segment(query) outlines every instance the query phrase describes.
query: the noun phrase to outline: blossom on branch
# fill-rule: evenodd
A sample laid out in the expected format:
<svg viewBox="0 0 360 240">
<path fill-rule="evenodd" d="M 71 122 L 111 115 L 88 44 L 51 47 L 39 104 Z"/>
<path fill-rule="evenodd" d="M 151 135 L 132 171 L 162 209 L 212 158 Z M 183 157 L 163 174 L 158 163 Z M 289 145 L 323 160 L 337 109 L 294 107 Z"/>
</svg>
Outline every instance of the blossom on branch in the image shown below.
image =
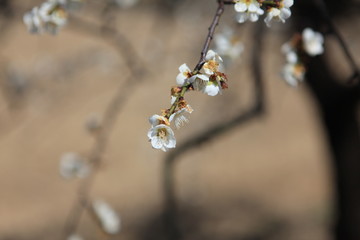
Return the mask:
<svg viewBox="0 0 360 240">
<path fill-rule="evenodd" d="M 294 1 L 292 0 L 282 0 L 280 1 L 275 1 L 274 3 L 276 6 L 268 8 L 267 11 L 267 15 L 265 19 L 264 20 L 267 26 L 270 27 L 271 25 L 271 21 L 274 20 L 280 22 L 285 23 L 285 20 L 289 18 L 291 15 L 290 7 L 293 5 Z"/>
<path fill-rule="evenodd" d="M 192 72 L 188 66 L 184 63 L 179 68 L 180 73 L 177 75 L 176 80 L 177 84 L 180 86 L 182 86 L 186 84 L 192 83 L 197 79 L 195 78 L 199 78 L 203 80 L 208 80 L 208 76 L 207 76 L 203 74 L 194 74 L 193 76 Z"/>
<path fill-rule="evenodd" d="M 296 87 L 298 83 L 304 80 L 306 71 L 306 62 L 308 57 L 313 57 L 320 54 L 324 53 L 323 42 L 324 44 L 324 39 L 321 33 L 313 31 L 311 28 L 305 28 L 301 34 L 297 33 L 290 41 L 282 45 L 281 51 L 285 54 L 287 62 L 282 71 L 282 75 L 285 81 L 291 86 Z"/>
<path fill-rule="evenodd" d="M 165 152 L 170 148 L 175 148 L 176 144 L 176 141 L 173 130 L 168 126 L 164 124 L 159 124 L 159 125 L 152 127 L 148 132 L 148 136 L 149 140 L 151 143 L 152 147 L 156 149 L 160 149 Z"/>
<path fill-rule="evenodd" d="M 192 107 L 190 105 L 186 105 L 186 106 L 175 112 L 169 117 L 170 122 L 174 122 L 176 129 L 178 129 L 182 127 L 184 125 L 189 122 L 188 118 L 185 115 L 186 113 L 191 114 L 193 111 Z"/>
<path fill-rule="evenodd" d="M 290 86 L 295 87 L 298 85 L 298 82 L 302 82 L 304 79 L 306 69 L 305 68 L 303 65 L 304 64 L 297 63 L 299 64 L 289 63 L 285 65 L 282 72 L 284 79 Z"/>
<path fill-rule="evenodd" d="M 305 28 L 302 33 L 303 46 L 306 53 L 310 55 L 310 56 L 314 56 L 322 54 L 324 51 L 323 45 L 324 41 L 324 38 L 321 33 L 313 31 L 311 28 Z"/>
<path fill-rule="evenodd" d="M 231 60 L 233 60 L 240 56 L 241 54 L 244 50 L 244 46 L 243 44 L 238 37 L 235 36 L 233 30 L 229 28 L 225 28 L 221 33 L 217 34 L 215 34 L 214 39 L 214 43 L 216 51 L 217 52 L 218 52 L 220 56 L 226 57 Z"/>
<path fill-rule="evenodd" d="M 241 23 L 245 22 L 245 21 L 249 20 L 252 22 L 256 22 L 258 19 L 260 15 L 264 14 L 264 10 L 262 9 L 261 8 L 259 2 L 256 0 L 236 0 L 235 3 L 234 7 L 236 12 L 238 12 L 237 16 L 236 17 L 238 22 Z"/>
<path fill-rule="evenodd" d="M 29 12 L 24 15 L 23 20 L 28 29 L 29 33 L 40 33 L 47 32 L 51 34 L 56 34 L 59 30 L 61 28 L 66 24 L 67 20 L 67 13 L 65 9 L 64 1 L 58 0 L 49 0 L 43 3 L 42 3 L 40 7 L 35 7 Z"/>
<path fill-rule="evenodd" d="M 90 172 L 90 167 L 82 157 L 76 153 L 68 152 L 70 153 L 67 153 L 63 154 L 60 160 L 60 167 L 59 171 L 61 176 L 66 179 L 69 179 L 77 177 L 80 178 L 84 178 L 88 176 Z"/>
</svg>

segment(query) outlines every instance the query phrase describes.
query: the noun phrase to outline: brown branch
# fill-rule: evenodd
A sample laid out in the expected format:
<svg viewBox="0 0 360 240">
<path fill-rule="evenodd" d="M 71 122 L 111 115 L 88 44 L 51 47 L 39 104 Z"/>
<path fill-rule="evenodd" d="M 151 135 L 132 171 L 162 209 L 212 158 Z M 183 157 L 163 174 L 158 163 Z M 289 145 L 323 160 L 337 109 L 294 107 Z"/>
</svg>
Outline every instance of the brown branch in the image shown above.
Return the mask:
<svg viewBox="0 0 360 240">
<path fill-rule="evenodd" d="M 209 28 L 208 34 L 206 38 L 205 43 L 201 52 L 201 56 L 199 61 L 194 69 L 194 72 L 198 72 L 201 69 L 205 62 L 206 53 L 208 52 L 210 44 L 213 38 L 215 31 L 215 30 L 219 23 L 220 18 L 224 11 L 224 1 L 219 0 L 218 3 L 218 7 L 215 15 L 211 24 Z"/>
<path fill-rule="evenodd" d="M 197 74 L 201 69 L 205 62 L 206 55 L 209 49 L 209 47 L 214 35 L 216 27 L 218 26 L 220 19 L 224 11 L 224 1 L 222 0 L 218 0 L 218 6 L 212 22 L 209 28 L 208 29 L 208 34 L 205 41 L 204 45 L 202 49 L 200 58 L 198 62 L 193 71 L 193 74 Z M 175 111 L 180 99 L 184 97 L 185 92 L 191 87 L 191 84 L 187 84 L 181 87 L 181 94 L 176 97 L 176 99 L 169 109 L 169 110 L 165 117 L 169 119 L 169 118 Z"/>
</svg>

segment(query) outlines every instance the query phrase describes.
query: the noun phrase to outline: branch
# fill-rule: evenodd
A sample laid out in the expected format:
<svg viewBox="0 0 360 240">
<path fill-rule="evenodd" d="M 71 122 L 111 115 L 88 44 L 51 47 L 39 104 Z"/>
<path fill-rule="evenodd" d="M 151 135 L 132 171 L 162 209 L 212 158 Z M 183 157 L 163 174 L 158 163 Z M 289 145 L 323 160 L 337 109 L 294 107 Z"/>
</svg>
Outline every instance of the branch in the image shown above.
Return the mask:
<svg viewBox="0 0 360 240">
<path fill-rule="evenodd" d="M 90 157 L 90 162 L 93 166 L 92 174 L 83 180 L 78 190 L 78 198 L 75 202 L 67 219 L 65 225 L 63 232 L 63 239 L 66 239 L 70 234 L 75 233 L 77 229 L 85 209 L 89 207 L 90 202 L 89 193 L 92 187 L 97 172 L 103 160 L 103 155 L 106 150 L 110 134 L 118 116 L 130 95 L 133 91 L 133 88 L 144 79 L 145 75 L 148 73 L 141 59 L 136 52 L 130 41 L 126 37 L 116 30 L 106 26 L 110 25 L 104 21 L 104 25 L 100 27 L 97 27 L 92 24 L 77 18 L 73 18 L 73 23 L 72 25 L 91 35 L 95 34 L 112 43 L 116 48 L 121 56 L 123 56 L 126 64 L 131 74 L 119 87 L 117 92 L 106 108 L 103 119 L 102 125 L 100 130 L 95 137 L 95 143 L 91 150 Z"/>
<path fill-rule="evenodd" d="M 219 23 L 220 18 L 224 11 L 224 1 L 220 1 L 222 0 L 218 1 L 218 7 L 215 15 L 211 24 L 209 28 L 209 31 L 204 44 L 203 48 L 201 52 L 201 56 L 199 61 L 194 69 L 194 72 L 199 72 L 203 65 L 204 65 L 205 61 L 206 54 L 209 49 L 210 44 L 215 32 L 215 30 Z"/>
<path fill-rule="evenodd" d="M 262 22 L 258 22 L 255 29 L 253 37 L 254 41 L 252 49 L 252 60 L 250 66 L 252 70 L 253 76 L 254 89 L 253 104 L 247 111 L 239 113 L 239 115 L 228 121 L 219 124 L 198 135 L 187 140 L 182 144 L 170 152 L 165 158 L 164 163 L 163 176 L 165 201 L 164 218 L 169 233 L 169 239 L 180 239 L 181 235 L 177 225 L 177 205 L 175 185 L 174 177 L 175 173 L 176 160 L 183 154 L 190 150 L 219 136 L 234 128 L 251 120 L 263 113 L 264 109 L 264 96 L 261 57 L 264 36 L 264 25 Z"/>
</svg>

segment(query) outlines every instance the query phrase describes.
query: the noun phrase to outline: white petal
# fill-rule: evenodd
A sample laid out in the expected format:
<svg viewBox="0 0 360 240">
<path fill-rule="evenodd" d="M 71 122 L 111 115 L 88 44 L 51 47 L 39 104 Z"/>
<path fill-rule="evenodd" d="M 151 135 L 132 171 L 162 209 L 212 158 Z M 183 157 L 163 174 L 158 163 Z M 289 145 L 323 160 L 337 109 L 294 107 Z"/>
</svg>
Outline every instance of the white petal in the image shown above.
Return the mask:
<svg viewBox="0 0 360 240">
<path fill-rule="evenodd" d="M 155 137 L 151 139 L 151 144 L 153 148 L 158 149 L 162 149 L 163 147 L 163 142 L 161 141 L 162 140 L 156 137 Z"/>
<path fill-rule="evenodd" d="M 205 93 L 210 96 L 214 96 L 218 94 L 220 90 L 219 86 L 215 84 L 211 83 L 212 84 L 208 84 L 206 85 L 204 91 L 203 89 L 204 93 Z"/>
<path fill-rule="evenodd" d="M 183 86 L 185 84 L 187 77 L 188 76 L 186 76 L 182 73 L 181 72 L 177 75 L 176 79 L 176 83 L 181 86 Z"/>
<path fill-rule="evenodd" d="M 185 64 L 183 64 L 179 67 L 179 71 L 182 73 L 189 72 L 191 72 L 190 68 L 184 63 Z"/>
<path fill-rule="evenodd" d="M 290 17 L 291 16 L 291 12 L 290 9 L 286 8 L 283 8 L 280 13 L 280 18 L 284 23 L 284 20 Z"/>
<path fill-rule="evenodd" d="M 249 14 L 250 16 L 250 21 L 252 22 L 256 22 L 258 19 L 259 18 L 257 14 L 255 13 L 251 13 Z"/>
<path fill-rule="evenodd" d="M 214 72 L 208 68 L 204 68 L 204 72 L 209 75 L 215 74 L 214 73 Z"/>
<path fill-rule="evenodd" d="M 245 12 L 247 10 L 247 6 L 246 4 L 242 2 L 239 2 L 234 5 L 235 11 L 240 12 Z"/>
<path fill-rule="evenodd" d="M 196 77 L 204 81 L 209 81 L 209 76 L 202 74 L 197 74 Z"/>
<path fill-rule="evenodd" d="M 151 116 L 149 119 L 150 124 L 153 126 L 155 126 L 159 124 L 159 120 L 160 116 L 155 114 L 156 115 Z"/>
<path fill-rule="evenodd" d="M 285 0 L 283 1 L 284 7 L 288 8 L 292 6 L 294 3 L 294 1 L 292 0 Z"/>
<path fill-rule="evenodd" d="M 292 51 L 286 54 L 286 56 L 287 62 L 292 63 L 296 63 L 298 61 L 298 57 L 296 53 L 293 51 Z"/>
<path fill-rule="evenodd" d="M 251 12 L 256 12 L 258 8 L 254 3 L 251 3 L 248 8 L 248 11 Z"/>
<path fill-rule="evenodd" d="M 216 53 L 212 50 L 211 49 L 209 50 L 208 51 L 205 58 L 206 61 L 213 60 L 215 59 L 216 55 Z"/>
<path fill-rule="evenodd" d="M 268 14 L 265 18 L 264 21 L 266 23 L 267 27 L 271 27 L 271 21 L 273 17 L 273 15 L 269 13 Z"/>
<path fill-rule="evenodd" d="M 248 18 L 248 14 L 246 13 L 238 13 L 236 16 L 236 18 L 237 22 L 242 23 L 244 23 Z"/>
</svg>

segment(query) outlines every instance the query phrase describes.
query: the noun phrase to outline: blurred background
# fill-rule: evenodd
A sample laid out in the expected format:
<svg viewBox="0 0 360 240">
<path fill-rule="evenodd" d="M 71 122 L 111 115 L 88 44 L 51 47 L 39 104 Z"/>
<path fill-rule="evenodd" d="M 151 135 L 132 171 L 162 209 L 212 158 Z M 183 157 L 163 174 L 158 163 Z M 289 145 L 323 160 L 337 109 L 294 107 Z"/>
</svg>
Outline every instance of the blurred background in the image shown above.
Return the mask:
<svg viewBox="0 0 360 240">
<path fill-rule="evenodd" d="M 83 214 L 75 231 L 85 239 L 186 239 L 229 240 L 236 239 L 323 240 L 334 239 L 338 216 L 336 160 L 339 156 L 335 154 L 322 109 L 312 87 L 305 83 L 296 88 L 289 87 L 282 79 L 280 72 L 286 60 L 279 48 L 296 32 L 296 17 L 289 19 L 286 24 L 274 24 L 270 29 L 265 26 L 262 19 L 257 23 L 236 24 L 234 6 L 227 6 L 216 33 L 230 29 L 245 48 L 240 56 L 226 60 L 225 71 L 229 80 L 229 89 L 218 96 L 212 97 L 196 92 L 187 93 L 186 99 L 194 109 L 188 124 L 175 132 L 179 148 L 168 153 L 152 149 L 147 137 L 149 117 L 170 106 L 170 87 L 174 85 L 179 66 L 186 62 L 191 69 L 196 65 L 211 22 L 217 7 L 216 1 L 202 0 L 139 1 L 134 5 L 125 7 L 110 1 L 87 1 L 82 8 L 71 13 L 67 25 L 55 36 L 47 34 L 35 35 L 29 34 L 22 20 L 24 13 L 41 4 L 38 0 L 1 0 L 0 37 L 0 240 L 51 239 L 63 239 L 64 227 L 85 179 L 63 179 L 59 172 L 59 160 L 64 153 L 75 152 L 86 158 L 91 158 L 99 141 L 85 126 L 102 119 L 109 105 L 116 99 L 121 106 L 113 111 L 111 127 L 89 193 L 90 199 L 103 199 L 113 207 L 121 218 L 121 232 L 111 237 L 101 232 L 88 213 Z M 360 63 L 359 1 L 351 2 L 347 8 L 343 2 L 344 8 L 334 7 L 329 8 L 335 23 L 356 61 Z M 341 88 L 350 89 L 342 81 L 353 73 L 335 37 L 326 37 L 324 58 Z M 358 97 L 354 97 L 351 110 L 356 123 L 348 131 L 358 136 L 360 112 Z M 355 135 L 354 140 L 339 139 L 355 150 L 344 155 L 360 160 L 358 153 L 360 146 Z M 295 1 L 294 12 L 301 14 L 307 1 Z M 261 73 L 261 88 L 255 80 L 254 72 Z M 357 184 L 359 167 L 351 164 Z M 219 126 L 217 134 L 204 133 Z M 255 113 L 244 119 L 240 117 L 249 111 Z M 341 239 L 360 239 L 352 235 Z M 322 74 L 326 75 L 326 68 L 321 68 Z M 254 70 L 254 64 L 259 64 L 260 68 Z"/>
</svg>

